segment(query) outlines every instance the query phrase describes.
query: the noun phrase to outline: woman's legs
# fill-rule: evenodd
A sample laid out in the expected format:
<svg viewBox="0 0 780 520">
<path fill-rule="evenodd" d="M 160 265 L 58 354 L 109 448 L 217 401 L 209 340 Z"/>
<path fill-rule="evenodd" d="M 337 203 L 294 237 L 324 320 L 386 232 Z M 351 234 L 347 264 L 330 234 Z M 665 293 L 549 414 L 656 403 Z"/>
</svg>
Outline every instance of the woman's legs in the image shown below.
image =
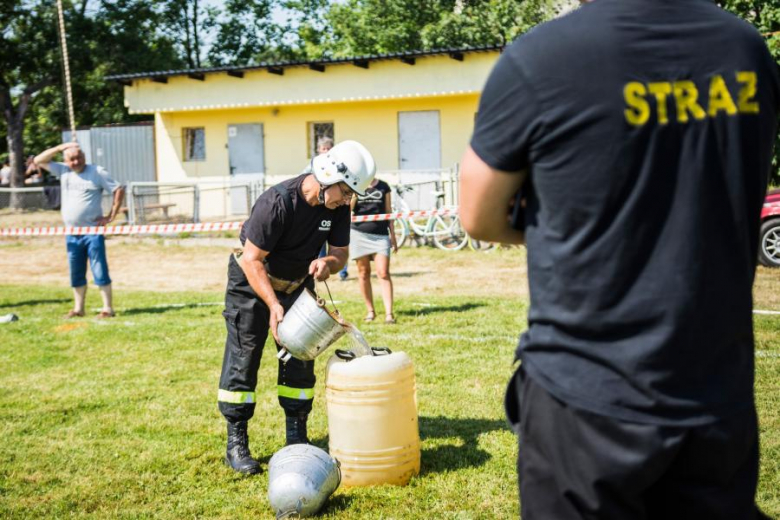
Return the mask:
<svg viewBox="0 0 780 520">
<path fill-rule="evenodd" d="M 358 284 L 368 312 L 367 319 L 375 315 L 372 290 L 370 278 L 371 274 L 371 266 L 370 268 L 371 255 L 367 255 L 356 259 L 355 261 L 357 266 L 358 276 Z"/>
<path fill-rule="evenodd" d="M 382 295 L 386 317 L 386 321 L 394 320 L 393 309 L 393 289 L 392 280 L 390 274 L 390 257 L 378 254 L 375 257 L 375 264 L 377 276 L 380 280 Z"/>
</svg>

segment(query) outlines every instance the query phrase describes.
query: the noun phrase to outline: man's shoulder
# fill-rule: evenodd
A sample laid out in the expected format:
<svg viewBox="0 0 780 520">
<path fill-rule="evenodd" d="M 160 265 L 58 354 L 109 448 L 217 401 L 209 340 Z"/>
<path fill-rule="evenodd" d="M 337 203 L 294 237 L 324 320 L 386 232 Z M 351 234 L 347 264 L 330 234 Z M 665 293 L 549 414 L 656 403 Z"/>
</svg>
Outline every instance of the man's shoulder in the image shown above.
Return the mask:
<svg viewBox="0 0 780 520">
<path fill-rule="evenodd" d="M 292 178 L 280 182 L 268 189 L 263 193 L 267 198 L 271 198 L 271 200 L 281 200 L 289 196 L 293 202 L 296 199 L 298 190 L 303 180 L 308 174 L 304 173 Z"/>
<path fill-rule="evenodd" d="M 643 47 L 651 48 L 658 36 L 658 28 L 668 32 L 669 45 L 674 45 L 674 40 L 684 43 L 703 39 L 701 27 L 709 29 L 705 33 L 716 31 L 720 39 L 755 50 L 759 47 L 765 47 L 764 40 L 756 29 L 748 22 L 721 8 L 709 0 L 682 0 L 667 3 L 643 0 L 595 0 L 547 22 L 538 25 L 517 38 L 504 52 L 516 66 L 524 70 L 532 69 L 534 73 L 565 70 L 569 64 L 576 68 L 584 56 L 597 55 L 606 60 L 621 58 L 618 62 L 632 62 L 623 59 L 626 55 L 626 46 L 630 44 L 635 51 L 637 42 Z M 709 50 L 702 47 L 701 52 L 705 55 Z"/>
<path fill-rule="evenodd" d="M 332 209 L 322 208 L 332 216 L 338 222 L 345 221 L 348 227 L 351 223 L 351 209 L 349 205 L 345 205 Z"/>
<path fill-rule="evenodd" d="M 390 186 L 387 182 L 380 180 L 378 180 L 376 185 L 372 188 L 370 188 L 371 190 L 376 191 L 384 192 L 388 192 L 392 191 Z"/>
<path fill-rule="evenodd" d="M 286 204 L 284 197 L 292 197 L 294 193 L 294 187 L 291 188 L 288 184 L 289 181 L 283 181 L 266 189 L 258 198 L 256 204 L 257 211 L 253 211 L 252 217 L 257 218 L 267 218 L 270 216 L 280 214 L 286 214 Z"/>
<path fill-rule="evenodd" d="M 106 177 L 110 177 L 109 172 L 102 166 L 95 164 L 86 164 L 85 169 L 88 173 L 102 176 Z"/>
</svg>

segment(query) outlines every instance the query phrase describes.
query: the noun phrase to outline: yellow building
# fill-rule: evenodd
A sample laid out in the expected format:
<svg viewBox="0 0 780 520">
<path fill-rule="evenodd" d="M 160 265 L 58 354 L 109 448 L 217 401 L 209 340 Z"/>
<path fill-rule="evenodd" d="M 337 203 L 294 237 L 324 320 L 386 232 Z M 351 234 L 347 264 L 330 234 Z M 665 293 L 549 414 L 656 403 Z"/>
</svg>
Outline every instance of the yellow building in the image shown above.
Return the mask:
<svg viewBox="0 0 780 520">
<path fill-rule="evenodd" d="M 131 114 L 154 114 L 156 165 L 158 182 L 202 181 L 209 182 L 265 177 L 267 182 L 299 173 L 310 161 L 318 135 L 329 135 L 337 142 L 348 139 L 360 140 L 372 153 L 385 178 L 403 174 L 403 182 L 422 180 L 436 170 L 452 168 L 459 161 L 471 135 L 481 89 L 500 53 L 500 46 L 313 61 L 266 64 L 250 67 L 232 67 L 116 75 L 108 78 L 125 84 L 125 103 Z"/>
</svg>

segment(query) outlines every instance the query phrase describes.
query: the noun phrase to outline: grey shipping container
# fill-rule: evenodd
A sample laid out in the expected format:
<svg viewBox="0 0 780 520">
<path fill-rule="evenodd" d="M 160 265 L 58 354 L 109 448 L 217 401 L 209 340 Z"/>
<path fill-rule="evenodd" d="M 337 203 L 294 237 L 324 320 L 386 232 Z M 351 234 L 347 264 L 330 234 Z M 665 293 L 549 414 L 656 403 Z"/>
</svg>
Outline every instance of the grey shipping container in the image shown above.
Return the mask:
<svg viewBox="0 0 780 520">
<path fill-rule="evenodd" d="M 76 129 L 77 137 L 83 148 L 88 163 L 100 165 L 106 169 L 112 178 L 126 185 L 130 182 L 153 182 L 157 180 L 155 160 L 154 139 L 154 124 L 143 124 L 119 126 L 94 127 L 87 129 Z M 62 131 L 63 142 L 70 142 L 70 131 Z"/>
</svg>

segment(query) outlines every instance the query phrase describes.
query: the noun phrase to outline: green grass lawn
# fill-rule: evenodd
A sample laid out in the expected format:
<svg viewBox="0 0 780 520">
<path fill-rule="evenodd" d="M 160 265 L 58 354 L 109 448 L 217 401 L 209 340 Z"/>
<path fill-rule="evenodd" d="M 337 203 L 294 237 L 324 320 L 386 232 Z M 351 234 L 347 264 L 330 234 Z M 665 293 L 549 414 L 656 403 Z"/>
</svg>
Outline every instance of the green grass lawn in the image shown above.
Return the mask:
<svg viewBox="0 0 780 520">
<path fill-rule="evenodd" d="M 226 431 L 215 401 L 225 336 L 220 293 L 190 293 L 118 292 L 119 316 L 112 320 L 61 321 L 70 304 L 70 290 L 0 285 L 0 314 L 15 312 L 22 320 L 0 326 L 0 518 L 90 517 L 95 518 L 273 518 L 265 496 L 268 476 L 240 477 L 222 464 Z M 420 297 L 399 301 L 396 327 L 377 323 L 361 326 L 371 345 L 406 351 L 415 362 L 422 448 L 422 471 L 407 487 L 340 488 L 327 504 L 322 517 L 338 519 L 454 518 L 462 519 L 518 517 L 515 466 L 516 443 L 503 418 L 502 401 L 517 335 L 525 325 L 525 304 L 519 300 Z M 770 516 L 780 515 L 780 316 L 757 316 L 757 396 L 762 430 L 762 462 L 759 504 Z M 270 348 L 260 368 L 257 415 L 250 423 L 251 447 L 263 464 L 284 444 L 283 414 L 276 401 L 276 361 Z M 327 448 L 323 374 L 328 353 L 317 360 L 318 385 L 310 435 L 318 446 Z M 364 316 L 363 304 L 354 299 L 338 305 L 346 318 Z M 90 302 L 98 301 L 92 290 Z"/>
</svg>

